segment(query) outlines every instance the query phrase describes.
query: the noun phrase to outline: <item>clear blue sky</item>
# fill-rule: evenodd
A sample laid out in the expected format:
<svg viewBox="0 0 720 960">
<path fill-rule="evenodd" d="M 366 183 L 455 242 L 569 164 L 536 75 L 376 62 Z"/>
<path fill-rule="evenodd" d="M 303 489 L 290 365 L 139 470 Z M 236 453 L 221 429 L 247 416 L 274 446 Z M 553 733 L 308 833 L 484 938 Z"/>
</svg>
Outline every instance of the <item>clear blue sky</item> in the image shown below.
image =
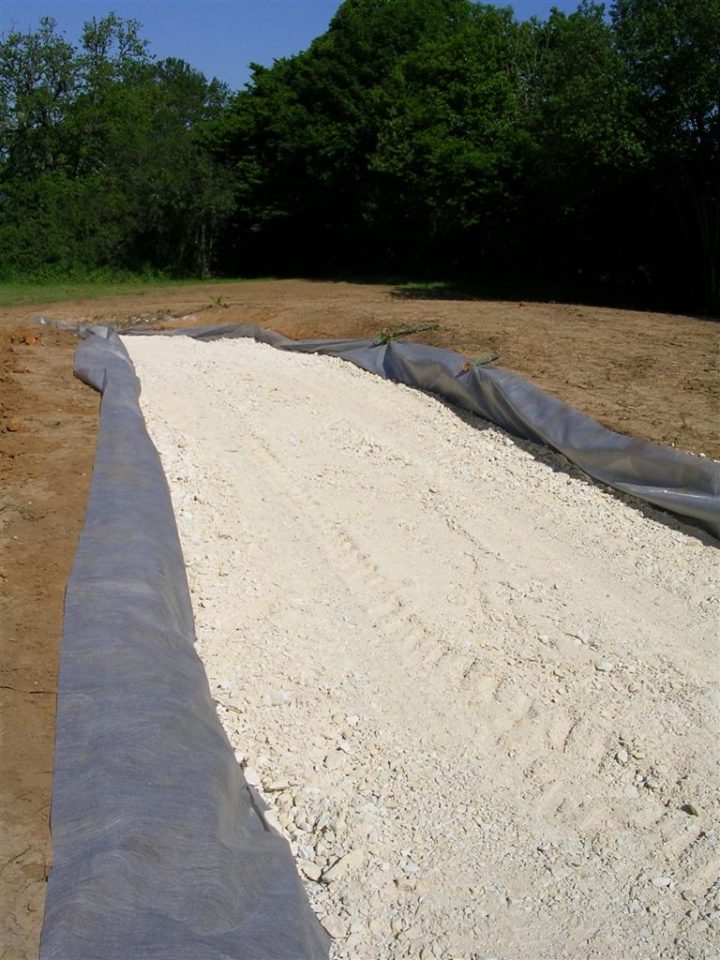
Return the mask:
<svg viewBox="0 0 720 960">
<path fill-rule="evenodd" d="M 69 41 L 78 42 L 83 22 L 94 17 L 99 18 L 112 11 L 127 19 L 138 19 L 143 25 L 142 36 L 149 41 L 151 51 L 159 60 L 172 55 L 185 60 L 209 78 L 215 76 L 224 81 L 233 89 L 240 89 L 249 79 L 249 62 L 271 65 L 273 60 L 304 50 L 315 37 L 324 33 L 341 0 L 0 0 L 0 35 L 15 30 L 25 32 L 36 29 L 40 16 L 53 16 Z M 577 8 L 579 0 L 519 0 L 512 2 L 498 0 L 497 6 L 511 5 L 522 20 L 536 14 L 544 20 L 553 6 L 570 13 Z"/>
</svg>

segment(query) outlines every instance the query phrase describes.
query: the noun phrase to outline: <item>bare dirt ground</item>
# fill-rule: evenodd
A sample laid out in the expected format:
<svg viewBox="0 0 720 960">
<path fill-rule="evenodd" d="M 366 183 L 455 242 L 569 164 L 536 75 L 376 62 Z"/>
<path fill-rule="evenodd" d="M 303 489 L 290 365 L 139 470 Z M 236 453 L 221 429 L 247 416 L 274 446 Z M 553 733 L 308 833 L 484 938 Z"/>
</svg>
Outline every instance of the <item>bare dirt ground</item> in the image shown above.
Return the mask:
<svg viewBox="0 0 720 960">
<path fill-rule="evenodd" d="M 55 699 L 64 592 L 84 514 L 94 455 L 98 396 L 72 377 L 72 358 L 76 343 L 75 336 L 15 323 L 4 317 L 2 333 L 2 371 L 0 381 L 2 400 L 2 568 L 0 686 L 1 753 L 0 846 L 1 859 L 0 892 L 0 956 L 9 960 L 36 959 L 45 894 L 45 882 L 51 859 L 49 821 L 54 739 Z"/>
<path fill-rule="evenodd" d="M 3 551 L 2 648 L 2 808 L 0 815 L 2 862 L 0 885 L 3 921 L 0 956 L 12 960 L 36 957 L 49 855 L 48 829 L 56 675 L 63 595 L 83 517 L 94 451 L 98 397 L 72 377 L 73 336 L 31 326 L 29 319 L 38 315 L 79 323 L 174 325 L 226 322 L 258 323 L 291 337 L 367 337 L 408 325 L 440 323 L 440 329 L 416 339 L 456 349 L 472 358 L 494 348 L 503 351 L 499 363 L 518 372 L 615 430 L 720 459 L 718 360 L 720 348 L 720 325 L 693 318 L 568 305 L 431 299 L 387 286 L 297 281 L 271 281 L 244 284 L 197 285 L 132 296 L 49 304 L 6 310 L 0 318 L 2 350 Z"/>
<path fill-rule="evenodd" d="M 435 299 L 438 294 L 376 285 L 298 281 L 269 281 L 239 284 L 196 286 L 135 296 L 22 309 L 24 318 L 39 314 L 86 323 L 95 322 L 123 325 L 134 322 L 171 326 L 223 322 L 260 324 L 294 339 L 306 337 L 375 337 L 383 330 L 437 323 L 440 330 L 421 334 L 414 339 L 457 350 L 473 359 L 493 348 L 502 351 L 498 364 L 515 371 L 614 430 L 720 459 L 720 324 L 683 316 L 561 304 Z"/>
</svg>

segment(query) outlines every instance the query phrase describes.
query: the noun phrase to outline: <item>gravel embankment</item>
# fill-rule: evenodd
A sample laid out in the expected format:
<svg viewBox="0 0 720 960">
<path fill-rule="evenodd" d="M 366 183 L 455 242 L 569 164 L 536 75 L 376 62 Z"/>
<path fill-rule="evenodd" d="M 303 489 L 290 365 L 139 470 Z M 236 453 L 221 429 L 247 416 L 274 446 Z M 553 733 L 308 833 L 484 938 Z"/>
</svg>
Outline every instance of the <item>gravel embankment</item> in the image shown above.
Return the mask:
<svg viewBox="0 0 720 960">
<path fill-rule="evenodd" d="M 333 938 L 334 957 L 555 959 L 712 958 L 720 927 L 717 920 L 717 552 L 709 538 L 597 487 L 564 460 L 415 391 L 377 379 L 339 360 L 287 354 L 247 341 L 195 342 L 159 338 L 125 338 L 143 384 L 142 405 L 171 486 L 195 609 L 199 648 L 227 735 L 291 844 L 313 905 Z"/>
</svg>

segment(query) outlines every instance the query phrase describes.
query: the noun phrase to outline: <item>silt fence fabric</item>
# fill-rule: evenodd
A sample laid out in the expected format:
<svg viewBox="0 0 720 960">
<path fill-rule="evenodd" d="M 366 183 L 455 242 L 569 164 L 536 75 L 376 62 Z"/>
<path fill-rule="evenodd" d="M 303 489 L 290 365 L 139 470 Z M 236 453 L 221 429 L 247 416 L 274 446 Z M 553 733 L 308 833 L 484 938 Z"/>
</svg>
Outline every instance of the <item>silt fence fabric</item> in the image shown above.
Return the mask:
<svg viewBox="0 0 720 960">
<path fill-rule="evenodd" d="M 307 903 L 287 842 L 264 821 L 262 802 L 245 781 L 217 718 L 203 667 L 193 648 L 194 627 L 182 553 L 161 462 L 147 434 L 138 400 L 140 387 L 129 357 L 115 332 L 103 327 L 79 331 L 84 338 L 76 354 L 76 374 L 103 393 L 97 454 L 86 519 L 67 591 L 59 683 L 52 817 L 53 857 L 41 943 L 41 960 L 284 960 L 327 956 L 328 940 Z M 338 356 L 382 377 L 432 392 L 524 438 L 553 447 L 597 480 L 660 507 L 720 537 L 720 466 L 716 463 L 614 433 L 505 369 L 469 366 L 457 353 L 412 343 L 335 340 L 295 342 L 258 326 L 238 325 L 163 331 L 166 336 L 192 336 L 200 340 L 249 337 L 281 349 Z"/>
<path fill-rule="evenodd" d="M 163 331 L 164 336 L 190 336 L 199 340 L 246 337 L 286 350 L 337 356 L 381 377 L 435 393 L 501 427 L 515 436 L 548 446 L 560 452 L 595 480 L 675 514 L 720 538 L 720 466 L 717 462 L 613 432 L 511 371 L 499 367 L 469 365 L 464 357 L 454 351 L 398 340 L 383 345 L 367 340 L 316 340 L 294 341 L 255 325 L 209 326 Z M 152 330 L 129 331 L 138 335 L 154 335 Z"/>
<path fill-rule="evenodd" d="M 81 344 L 76 355 L 76 373 L 103 393 L 97 453 L 85 523 L 67 590 L 59 678 L 52 813 L 53 868 L 49 878 L 40 960 L 272 960 L 326 957 L 328 940 L 308 904 L 287 842 L 264 822 L 261 802 L 248 786 L 216 715 L 203 666 L 194 649 L 194 626 L 184 564 L 169 493 L 160 460 L 148 436 L 138 402 L 139 382 L 120 338 L 101 328 Z"/>
</svg>

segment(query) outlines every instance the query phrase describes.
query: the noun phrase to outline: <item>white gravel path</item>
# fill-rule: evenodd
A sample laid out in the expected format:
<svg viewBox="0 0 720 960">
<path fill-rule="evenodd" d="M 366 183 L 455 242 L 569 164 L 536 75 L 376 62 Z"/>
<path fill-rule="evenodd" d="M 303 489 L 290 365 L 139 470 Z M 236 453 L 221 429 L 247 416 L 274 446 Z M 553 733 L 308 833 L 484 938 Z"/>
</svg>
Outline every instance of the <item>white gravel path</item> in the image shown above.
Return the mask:
<svg viewBox="0 0 720 960">
<path fill-rule="evenodd" d="M 382 381 L 339 360 L 284 353 L 249 341 L 198 342 L 159 338 L 124 338 L 143 383 L 142 407 L 170 483 L 193 596 L 199 647 L 227 734 L 296 854 L 312 904 L 334 937 L 334 957 L 489 958 L 524 960 L 718 957 L 718 554 L 711 541 L 593 485 L 564 460 L 415 391 Z"/>
</svg>

